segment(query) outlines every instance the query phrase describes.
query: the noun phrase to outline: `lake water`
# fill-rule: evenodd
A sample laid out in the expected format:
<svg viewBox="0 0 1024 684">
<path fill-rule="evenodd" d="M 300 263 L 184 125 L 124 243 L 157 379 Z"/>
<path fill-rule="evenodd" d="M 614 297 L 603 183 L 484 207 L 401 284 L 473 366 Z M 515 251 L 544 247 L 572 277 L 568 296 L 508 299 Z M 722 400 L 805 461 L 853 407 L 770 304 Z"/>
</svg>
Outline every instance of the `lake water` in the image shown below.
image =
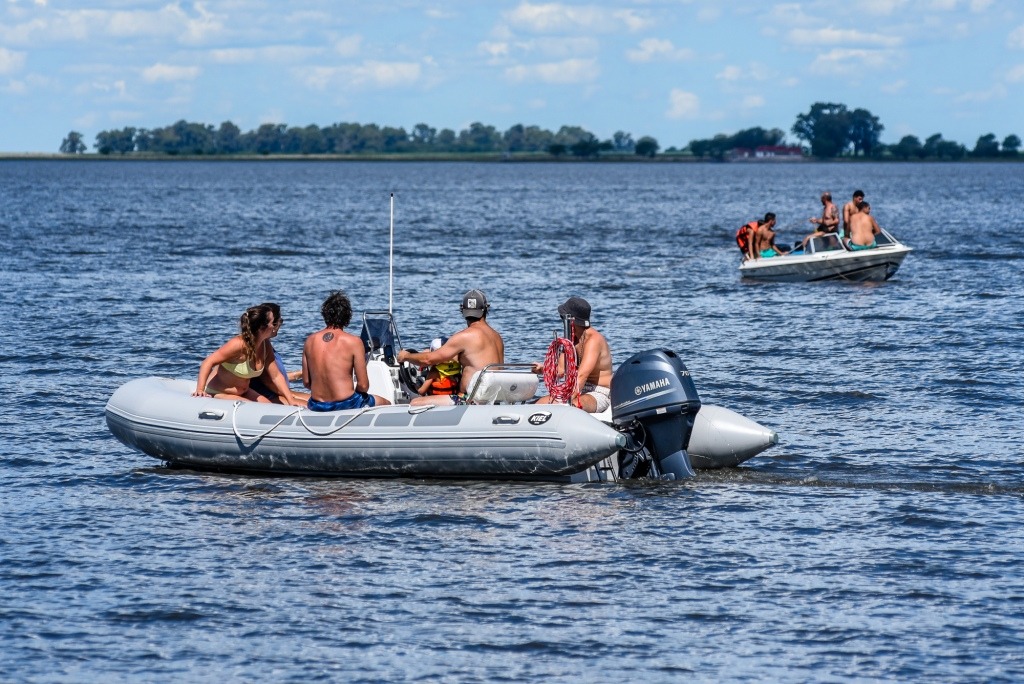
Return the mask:
<svg viewBox="0 0 1024 684">
<path fill-rule="evenodd" d="M 1024 261 L 1024 164 L 814 164 L 788 165 L 10 161 L 0 163 L 0 283 L 7 320 L 0 328 L 0 362 L 6 381 L 0 483 L 0 677 L 6 681 L 679 681 L 873 681 L 1015 682 L 1024 680 L 1024 450 L 1021 445 Z M 729 407 L 780 432 L 781 443 L 738 469 L 703 473 L 686 482 L 585 485 L 254 477 L 175 470 L 117 443 L 105 428 L 103 405 L 118 384 L 139 376 L 195 377 L 201 359 L 234 333 L 241 310 L 266 299 L 281 302 L 285 323 L 276 343 L 290 368 L 298 366 L 302 338 L 320 326 L 319 304 L 330 289 L 345 288 L 357 312 L 389 309 L 389 196 L 395 193 L 394 310 L 406 347 L 458 329 L 461 293 L 477 286 L 493 301 L 489 320 L 505 336 L 508 361 L 539 360 L 558 323 L 555 306 L 573 293 L 587 297 L 619 363 L 643 348 L 673 348 L 686 362 L 704 402 Z M 758 284 L 740 280 L 733 233 L 740 224 L 774 210 L 787 243 L 808 233 L 821 190 L 831 189 L 841 207 L 856 187 L 864 190 L 880 223 L 915 248 L 894 280 L 881 284 Z"/>
</svg>

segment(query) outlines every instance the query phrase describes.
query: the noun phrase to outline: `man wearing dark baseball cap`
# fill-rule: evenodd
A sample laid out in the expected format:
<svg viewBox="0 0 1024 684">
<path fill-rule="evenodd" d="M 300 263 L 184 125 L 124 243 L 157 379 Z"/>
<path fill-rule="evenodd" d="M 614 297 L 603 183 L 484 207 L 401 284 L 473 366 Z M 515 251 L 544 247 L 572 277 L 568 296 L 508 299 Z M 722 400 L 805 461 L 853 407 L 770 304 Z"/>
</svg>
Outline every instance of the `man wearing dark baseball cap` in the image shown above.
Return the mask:
<svg viewBox="0 0 1024 684">
<path fill-rule="evenodd" d="M 415 405 L 430 404 L 445 405 L 460 404 L 464 402 L 474 374 L 490 364 L 504 364 L 504 347 L 501 335 L 489 325 L 486 319 L 490 304 L 481 290 L 474 289 L 467 292 L 462 299 L 460 310 L 466 322 L 466 328 L 454 334 L 436 351 L 417 352 L 401 351 L 396 359 L 401 363 L 407 361 L 418 364 L 421 368 L 455 360 L 462 365 L 462 376 L 459 393 L 450 395 L 415 397 L 410 403 Z"/>
<path fill-rule="evenodd" d="M 570 400 L 571 404 L 590 413 L 602 413 L 610 407 L 610 384 L 613 373 L 611 352 L 605 337 L 591 326 L 591 306 L 584 298 L 572 295 L 557 310 L 562 319 L 571 323 L 571 334 L 576 353 L 578 373 L 576 390 Z M 534 372 L 543 372 L 543 364 L 534 364 Z M 537 403 L 551 403 L 550 396 L 539 399 Z"/>
</svg>

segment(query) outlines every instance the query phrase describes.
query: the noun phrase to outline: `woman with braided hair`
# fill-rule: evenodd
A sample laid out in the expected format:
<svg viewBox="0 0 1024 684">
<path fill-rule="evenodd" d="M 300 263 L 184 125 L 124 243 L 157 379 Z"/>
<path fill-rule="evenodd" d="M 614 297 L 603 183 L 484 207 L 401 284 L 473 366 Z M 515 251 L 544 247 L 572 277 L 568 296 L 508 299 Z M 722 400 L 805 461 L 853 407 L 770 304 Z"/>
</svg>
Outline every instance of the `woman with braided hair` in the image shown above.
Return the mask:
<svg viewBox="0 0 1024 684">
<path fill-rule="evenodd" d="M 273 348 L 269 341 L 276 333 L 278 323 L 273 310 L 267 303 L 246 309 L 239 319 L 240 333 L 227 341 L 217 350 L 204 359 L 200 367 L 196 389 L 192 396 L 270 403 L 269 399 L 261 395 L 250 387 L 250 380 L 266 372 L 272 388 L 285 403 L 294 404 L 288 384 L 275 361 Z"/>
</svg>

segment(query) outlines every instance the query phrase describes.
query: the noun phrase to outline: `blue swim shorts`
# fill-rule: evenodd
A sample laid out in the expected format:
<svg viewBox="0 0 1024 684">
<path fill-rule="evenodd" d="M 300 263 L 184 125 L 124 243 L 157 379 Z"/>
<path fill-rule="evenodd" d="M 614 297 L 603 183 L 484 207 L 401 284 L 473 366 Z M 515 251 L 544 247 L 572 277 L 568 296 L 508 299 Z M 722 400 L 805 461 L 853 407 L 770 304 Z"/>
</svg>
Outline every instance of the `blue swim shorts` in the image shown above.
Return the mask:
<svg viewBox="0 0 1024 684">
<path fill-rule="evenodd" d="M 323 402 L 310 398 L 307 402 L 308 408 L 313 411 L 324 412 L 371 407 L 375 406 L 375 400 L 373 396 L 363 392 L 356 392 L 345 400 L 328 402 Z"/>
</svg>

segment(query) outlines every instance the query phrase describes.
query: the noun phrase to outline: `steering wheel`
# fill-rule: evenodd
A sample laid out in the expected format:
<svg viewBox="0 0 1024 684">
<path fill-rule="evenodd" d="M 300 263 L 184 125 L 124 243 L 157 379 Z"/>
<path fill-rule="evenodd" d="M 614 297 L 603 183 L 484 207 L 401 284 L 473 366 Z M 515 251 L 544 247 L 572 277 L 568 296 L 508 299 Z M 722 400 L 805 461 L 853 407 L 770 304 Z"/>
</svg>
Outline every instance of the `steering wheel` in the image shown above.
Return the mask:
<svg viewBox="0 0 1024 684">
<path fill-rule="evenodd" d="M 418 365 L 409 361 L 405 361 L 399 365 L 399 380 L 403 383 L 414 393 L 422 384 L 425 378 Z M 406 349 L 407 352 L 414 353 L 418 350 Z"/>
</svg>

